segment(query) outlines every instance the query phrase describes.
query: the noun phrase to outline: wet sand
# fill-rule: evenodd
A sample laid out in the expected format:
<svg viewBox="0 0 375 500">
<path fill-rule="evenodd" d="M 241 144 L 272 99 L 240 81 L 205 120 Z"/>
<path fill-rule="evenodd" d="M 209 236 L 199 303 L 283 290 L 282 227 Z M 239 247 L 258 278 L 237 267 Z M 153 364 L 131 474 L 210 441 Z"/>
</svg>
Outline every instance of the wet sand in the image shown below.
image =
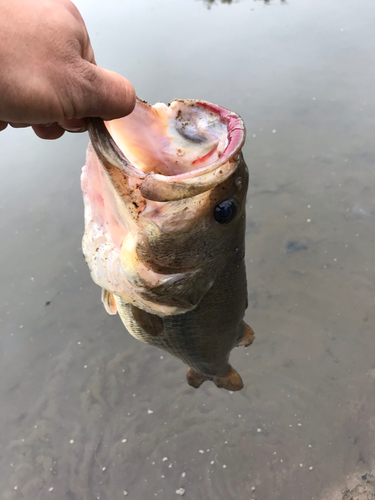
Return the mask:
<svg viewBox="0 0 375 500">
<path fill-rule="evenodd" d="M 194 97 L 218 103 L 241 114 L 247 126 L 248 136 L 244 151 L 250 173 L 246 251 L 250 303 L 245 318 L 257 335 L 251 348 L 234 350 L 230 361 L 242 376 L 246 387 L 238 393 L 228 393 L 207 382 L 196 391 L 185 383 L 186 366 L 169 355 L 135 340 L 125 330 L 119 318 L 107 315 L 100 301 L 100 290 L 91 280 L 80 249 L 84 215 L 79 180 L 88 136 L 66 136 L 53 143 L 42 142 L 26 130 L 6 130 L 0 134 L 2 181 L 0 185 L 1 282 L 0 319 L 0 499 L 5 500 L 139 500 L 184 498 L 195 500 L 235 499 L 240 500 L 374 500 L 375 392 L 374 294 L 375 290 L 374 224 L 375 102 L 375 7 L 372 1 L 332 0 L 329 5 L 312 1 L 212 3 L 210 10 L 203 1 L 173 3 L 142 1 L 125 5 L 110 0 L 105 3 L 77 1 L 86 21 L 99 64 L 123 73 L 133 82 L 139 96 L 151 102 Z"/>
</svg>

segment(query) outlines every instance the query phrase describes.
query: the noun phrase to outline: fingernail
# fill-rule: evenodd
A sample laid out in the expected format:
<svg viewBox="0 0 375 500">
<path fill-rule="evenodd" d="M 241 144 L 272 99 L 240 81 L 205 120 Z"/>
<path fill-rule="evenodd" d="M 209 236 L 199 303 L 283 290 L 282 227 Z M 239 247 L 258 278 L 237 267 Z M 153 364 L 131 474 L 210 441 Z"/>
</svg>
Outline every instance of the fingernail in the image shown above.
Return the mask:
<svg viewBox="0 0 375 500">
<path fill-rule="evenodd" d="M 75 133 L 78 132 L 82 132 L 86 131 L 87 128 L 85 126 L 81 126 L 79 127 L 63 127 L 66 131 Z"/>
</svg>

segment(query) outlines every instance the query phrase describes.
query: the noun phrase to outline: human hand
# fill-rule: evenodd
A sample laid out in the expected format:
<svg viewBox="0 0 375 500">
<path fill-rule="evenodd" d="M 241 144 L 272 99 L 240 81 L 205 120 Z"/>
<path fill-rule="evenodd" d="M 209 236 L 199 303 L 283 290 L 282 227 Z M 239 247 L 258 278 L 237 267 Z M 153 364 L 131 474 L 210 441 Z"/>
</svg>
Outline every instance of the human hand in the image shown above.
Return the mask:
<svg viewBox="0 0 375 500">
<path fill-rule="evenodd" d="M 94 54 L 84 22 L 78 10 L 70 0 L 0 0 L 0 57 L 1 65 L 0 88 L 0 132 L 9 124 L 14 127 L 32 126 L 36 134 L 43 139 L 56 139 L 62 136 L 66 130 L 73 132 L 80 132 L 86 130 L 86 117 L 100 117 L 107 120 L 123 117 L 133 110 L 135 103 L 135 93 L 132 84 L 121 76 L 111 71 L 96 66 Z"/>
</svg>

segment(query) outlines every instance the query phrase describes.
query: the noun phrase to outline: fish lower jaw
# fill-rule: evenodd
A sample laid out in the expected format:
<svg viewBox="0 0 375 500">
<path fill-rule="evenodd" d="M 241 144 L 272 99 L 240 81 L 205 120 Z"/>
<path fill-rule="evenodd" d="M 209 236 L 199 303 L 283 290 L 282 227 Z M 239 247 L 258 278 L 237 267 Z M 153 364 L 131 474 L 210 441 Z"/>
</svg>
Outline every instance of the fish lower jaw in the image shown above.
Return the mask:
<svg viewBox="0 0 375 500">
<path fill-rule="evenodd" d="M 174 315 L 178 314 L 182 314 L 186 312 L 185 310 L 181 311 L 181 309 L 173 306 L 169 306 L 163 305 L 158 303 L 145 300 L 140 295 L 135 292 L 133 292 L 131 297 L 126 294 L 121 292 L 119 293 L 113 292 L 115 297 L 118 297 L 129 303 L 134 305 L 139 308 L 151 314 L 154 314 L 161 317 Z"/>
<path fill-rule="evenodd" d="M 105 290 L 129 303 L 134 305 L 152 314 L 167 316 L 184 313 L 191 309 L 187 309 L 180 306 L 162 304 L 144 297 L 145 295 L 149 296 L 152 289 L 170 280 L 174 280 L 174 275 L 166 276 L 153 271 L 140 262 L 136 255 L 134 238 L 129 234 L 125 236 L 123 243 L 120 247 L 114 244 L 108 232 L 92 218 L 90 206 L 86 205 L 86 218 L 85 222 L 86 228 L 82 243 L 83 254 L 90 270 L 93 281 Z"/>
</svg>

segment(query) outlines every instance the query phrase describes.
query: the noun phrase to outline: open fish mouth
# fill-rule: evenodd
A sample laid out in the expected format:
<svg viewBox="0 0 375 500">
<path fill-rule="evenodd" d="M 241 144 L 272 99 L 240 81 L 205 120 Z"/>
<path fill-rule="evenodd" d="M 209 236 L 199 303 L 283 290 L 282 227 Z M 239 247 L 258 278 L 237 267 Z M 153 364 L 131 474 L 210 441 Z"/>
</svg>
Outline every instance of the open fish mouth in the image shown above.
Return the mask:
<svg viewBox="0 0 375 500">
<path fill-rule="evenodd" d="M 96 153 L 101 161 L 108 162 L 120 169 L 127 176 L 141 180 L 140 193 L 145 199 L 163 202 L 177 200 L 197 195 L 224 181 L 233 171 L 233 166 L 228 163 L 239 153 L 245 140 L 245 129 L 242 119 L 234 113 L 205 101 L 193 100 L 174 100 L 167 105 L 160 103 L 151 106 L 138 99 L 133 113 L 125 118 L 104 123 L 98 118 L 91 119 L 89 130 L 91 141 Z"/>
</svg>

